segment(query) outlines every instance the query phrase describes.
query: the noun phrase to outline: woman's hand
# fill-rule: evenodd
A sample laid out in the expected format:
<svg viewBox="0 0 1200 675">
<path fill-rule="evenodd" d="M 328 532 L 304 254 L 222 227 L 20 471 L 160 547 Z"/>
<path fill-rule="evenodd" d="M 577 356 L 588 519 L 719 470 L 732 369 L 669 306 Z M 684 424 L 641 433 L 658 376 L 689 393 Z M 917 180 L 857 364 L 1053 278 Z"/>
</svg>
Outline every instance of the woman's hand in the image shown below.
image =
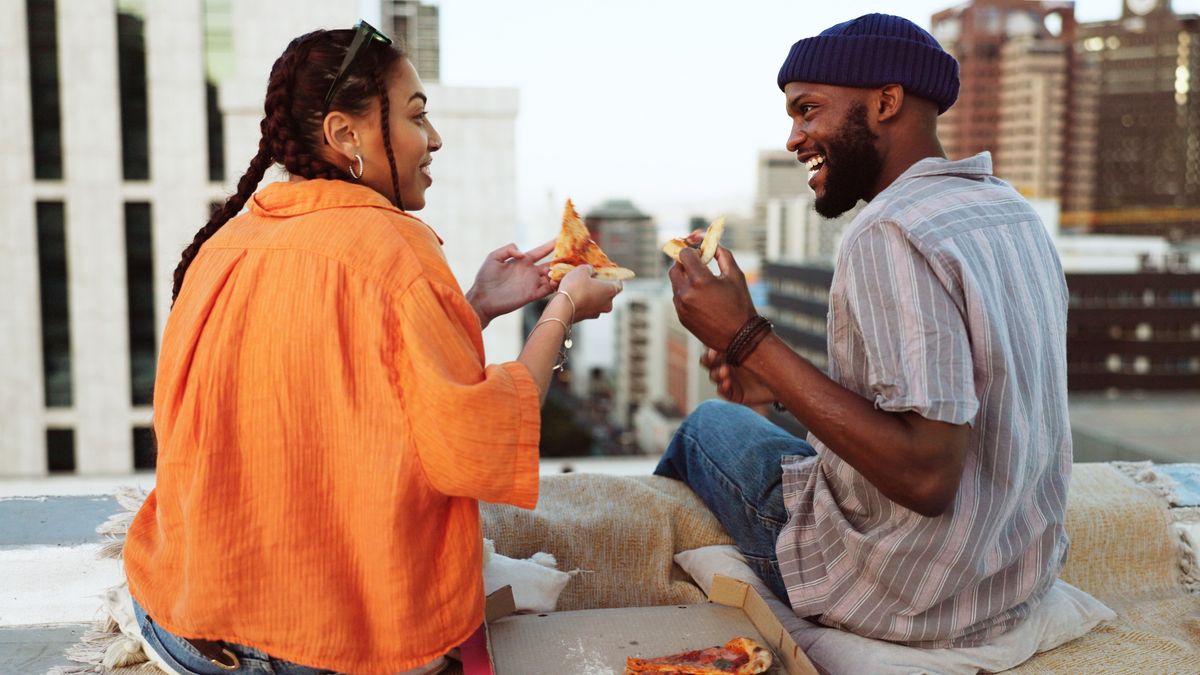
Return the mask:
<svg viewBox="0 0 1200 675">
<path fill-rule="evenodd" d="M 622 282 L 600 280 L 592 277 L 593 268 L 589 265 L 581 265 L 572 270 L 564 276 L 559 285 L 559 290 L 568 294 L 574 303 L 575 310 L 574 321 L 595 318 L 612 310 L 612 300 L 623 288 Z"/>
<path fill-rule="evenodd" d="M 486 327 L 492 319 L 513 311 L 554 291 L 558 284 L 548 278 L 548 265 L 537 265 L 537 261 L 549 254 L 556 243 L 552 240 L 527 252 L 521 252 L 515 244 L 509 244 L 490 253 L 477 273 L 473 286 L 466 294 L 467 299 L 479 317 L 482 327 Z"/>
<path fill-rule="evenodd" d="M 711 348 L 700 359 L 700 364 L 709 370 L 709 379 L 716 384 L 718 393 L 721 397 L 734 403 L 750 406 L 762 405 L 775 401 L 777 397 L 761 380 L 743 368 L 730 366 L 725 362 L 723 354 Z"/>
</svg>

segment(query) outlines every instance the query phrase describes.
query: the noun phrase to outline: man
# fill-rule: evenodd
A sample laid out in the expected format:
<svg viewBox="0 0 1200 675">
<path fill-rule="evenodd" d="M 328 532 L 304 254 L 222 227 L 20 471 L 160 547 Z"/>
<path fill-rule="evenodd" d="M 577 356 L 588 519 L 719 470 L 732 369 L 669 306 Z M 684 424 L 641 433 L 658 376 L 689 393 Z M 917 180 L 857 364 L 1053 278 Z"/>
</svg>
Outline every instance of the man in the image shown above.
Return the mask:
<svg viewBox="0 0 1200 675">
<path fill-rule="evenodd" d="M 1050 238 L 1031 206 L 1011 187 L 992 176 L 989 154 L 948 161 L 936 137 L 936 118 L 953 104 L 958 92 L 958 64 L 926 31 L 899 17 L 872 13 L 795 43 L 777 78 L 793 125 L 786 147 L 809 167 L 817 212 L 833 218 L 863 199 L 869 202 L 844 233 L 830 292 L 828 324 L 829 376 L 792 351 L 755 312 L 741 272 L 727 249 L 717 252 L 720 275 L 713 274 L 687 249 L 669 272 L 681 323 L 710 348 L 704 360 L 722 396 L 737 404 L 781 404 L 809 429 L 808 443 L 795 438 L 744 407 L 721 402 L 704 403 L 684 422 L 655 472 L 685 481 L 713 510 L 761 578 L 801 616 L 869 637 L 929 648 L 979 645 L 1019 624 L 1055 581 L 1068 549 L 1063 520 L 1072 457 L 1066 398 L 1065 327 L 1067 296 L 1063 274 Z"/>
</svg>

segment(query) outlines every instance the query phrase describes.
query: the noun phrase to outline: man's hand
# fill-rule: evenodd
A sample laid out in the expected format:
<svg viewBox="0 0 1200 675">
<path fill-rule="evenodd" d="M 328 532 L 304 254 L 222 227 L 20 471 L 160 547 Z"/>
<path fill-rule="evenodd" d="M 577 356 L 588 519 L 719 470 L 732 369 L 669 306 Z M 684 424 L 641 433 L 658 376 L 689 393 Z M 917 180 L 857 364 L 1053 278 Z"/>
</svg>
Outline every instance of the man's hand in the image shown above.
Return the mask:
<svg viewBox="0 0 1200 675">
<path fill-rule="evenodd" d="M 479 317 L 482 327 L 486 327 L 492 319 L 515 310 L 554 291 L 558 284 L 548 278 L 548 265 L 538 265 L 537 261 L 549 254 L 556 243 L 552 240 L 526 252 L 521 252 L 513 243 L 489 253 L 477 274 L 474 284 L 466 294 L 467 299 Z"/>
<path fill-rule="evenodd" d="M 743 274 L 729 251 L 720 246 L 715 255 L 721 275 L 713 275 L 703 263 L 694 249 L 686 248 L 680 252 L 678 262 L 668 271 L 674 292 L 674 304 L 681 323 L 705 345 L 718 351 L 724 351 L 743 324 L 756 313 Z"/>
<path fill-rule="evenodd" d="M 717 385 L 718 394 L 731 402 L 749 406 L 755 406 L 773 402 L 777 398 L 764 382 L 745 369 L 731 366 L 725 363 L 723 353 L 709 348 L 700 360 L 701 365 L 709 370 L 709 379 Z"/>
</svg>

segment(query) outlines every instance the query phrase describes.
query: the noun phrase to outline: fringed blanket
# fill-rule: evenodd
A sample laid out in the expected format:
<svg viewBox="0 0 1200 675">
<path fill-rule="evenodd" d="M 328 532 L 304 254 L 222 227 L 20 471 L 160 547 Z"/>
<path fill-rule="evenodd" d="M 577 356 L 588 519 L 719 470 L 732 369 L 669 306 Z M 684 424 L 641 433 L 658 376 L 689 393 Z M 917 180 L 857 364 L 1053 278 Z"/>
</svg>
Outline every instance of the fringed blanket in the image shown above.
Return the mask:
<svg viewBox="0 0 1200 675">
<path fill-rule="evenodd" d="M 1200 672 L 1200 597 L 1187 593 L 1200 591 L 1195 543 L 1200 525 L 1200 465 L 1152 465 L 1148 463 L 1076 464 L 1068 502 L 1067 529 L 1073 543 L 1062 579 L 1092 594 L 1117 611 L 1119 617 L 1071 643 L 1039 655 L 1015 670 L 1020 673 L 1075 672 Z M 705 596 L 673 562 L 675 552 L 731 542 L 708 510 L 683 484 L 663 478 L 572 474 L 542 478 L 538 508 L 532 511 L 481 504 L 484 535 L 494 540 L 497 553 L 523 559 L 543 550 L 555 555 L 561 569 L 582 571 L 568 582 L 558 602 L 559 610 L 703 602 Z M 139 648 L 119 630 L 128 593 L 121 586 L 104 596 L 108 617 L 67 654 L 85 666 L 57 671 L 61 675 L 96 672 L 133 675 L 155 672 Z M 120 557 L 121 539 L 144 495 L 127 490 L 117 495 L 126 512 L 113 517 L 98 529 L 110 542 L 104 555 Z"/>
</svg>

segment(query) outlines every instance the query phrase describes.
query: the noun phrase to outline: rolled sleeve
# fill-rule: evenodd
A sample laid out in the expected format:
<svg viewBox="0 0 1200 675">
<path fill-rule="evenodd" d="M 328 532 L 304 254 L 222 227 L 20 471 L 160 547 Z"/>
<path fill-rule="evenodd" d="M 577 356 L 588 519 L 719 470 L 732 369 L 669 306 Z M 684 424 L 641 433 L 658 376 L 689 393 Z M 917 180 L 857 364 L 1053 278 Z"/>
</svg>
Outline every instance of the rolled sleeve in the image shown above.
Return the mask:
<svg viewBox="0 0 1200 675">
<path fill-rule="evenodd" d="M 412 427 L 413 439 L 421 464 L 433 488 L 444 494 L 532 508 L 536 505 L 538 485 L 538 445 L 540 434 L 540 396 L 531 374 L 524 365 L 514 362 L 484 367 L 482 339 L 473 311 L 458 291 L 421 279 L 413 283 L 402 296 L 395 314 L 399 332 L 399 353 L 395 355 L 398 378 L 397 387 Z"/>
<path fill-rule="evenodd" d="M 847 304 L 859 330 L 868 365 L 869 388 L 876 408 L 895 412 L 912 411 L 928 419 L 955 424 L 969 423 L 980 408 L 974 387 L 972 355 L 967 330 L 958 305 L 925 258 L 898 227 L 884 220 L 869 226 L 849 243 L 844 260 L 848 265 Z"/>
</svg>

